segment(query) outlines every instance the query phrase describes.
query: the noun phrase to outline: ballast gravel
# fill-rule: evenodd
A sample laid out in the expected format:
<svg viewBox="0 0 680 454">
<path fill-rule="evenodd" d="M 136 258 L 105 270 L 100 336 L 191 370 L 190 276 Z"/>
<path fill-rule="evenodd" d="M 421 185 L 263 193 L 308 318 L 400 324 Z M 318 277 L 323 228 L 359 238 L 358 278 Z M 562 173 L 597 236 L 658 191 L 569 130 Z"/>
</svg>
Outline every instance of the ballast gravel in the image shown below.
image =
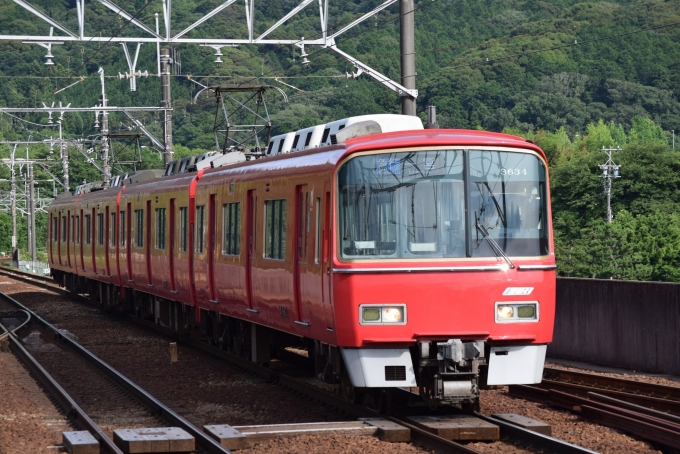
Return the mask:
<svg viewBox="0 0 680 454">
<path fill-rule="evenodd" d="M 196 425 L 213 424 L 248 425 L 305 422 L 338 421 L 347 419 L 333 410 L 294 396 L 263 380 L 236 369 L 205 354 L 179 345 L 179 362 L 172 364 L 169 360 L 169 340 L 97 309 L 69 301 L 63 296 L 3 276 L 3 281 L 11 281 L 0 288 L 62 328 L 73 334 L 82 344 Z M 662 453 L 656 447 L 613 429 L 583 421 L 577 415 L 545 405 L 509 396 L 506 388 L 481 391 L 481 411 L 486 414 L 515 413 L 551 424 L 554 437 L 603 453 Z M 336 453 L 394 453 L 431 452 L 411 444 L 382 442 L 374 437 L 332 435 L 324 437 L 308 436 L 274 439 L 255 443 L 245 452 L 319 454 Z M 519 453 L 532 452 L 506 442 L 483 443 L 468 443 L 471 448 L 487 453 Z M 652 376 L 623 374 L 623 378 L 678 386 L 678 382 Z"/>
</svg>

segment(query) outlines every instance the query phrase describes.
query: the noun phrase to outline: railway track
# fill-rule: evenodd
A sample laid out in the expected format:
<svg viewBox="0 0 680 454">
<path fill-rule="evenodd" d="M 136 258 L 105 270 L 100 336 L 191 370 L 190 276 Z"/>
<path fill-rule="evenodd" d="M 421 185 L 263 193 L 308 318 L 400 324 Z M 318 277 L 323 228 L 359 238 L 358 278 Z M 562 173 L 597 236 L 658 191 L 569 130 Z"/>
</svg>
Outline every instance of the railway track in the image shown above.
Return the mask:
<svg viewBox="0 0 680 454">
<path fill-rule="evenodd" d="M 3 306 L 11 305 L 18 311 L 25 313 L 27 320 L 19 327 L 9 330 L 0 323 L 0 339 L 9 339 L 12 350 L 53 396 L 77 426 L 89 431 L 100 443 L 105 452 L 123 454 L 108 434 L 117 428 L 142 427 L 163 427 L 169 424 L 183 429 L 194 437 L 201 453 L 224 454 L 229 452 L 197 428 L 72 339 L 66 334 L 17 301 L 5 294 L 0 293 Z M 21 342 L 16 333 L 22 328 L 34 330 Z M 16 311 L 5 316 L 15 318 Z M 41 340 L 52 337 L 52 343 Z M 68 380 L 75 377 L 76 381 Z"/>
<path fill-rule="evenodd" d="M 583 372 L 570 371 L 552 368 L 546 368 L 543 381 L 540 385 L 528 386 L 510 386 L 510 394 L 516 396 L 566 409 L 580 414 L 584 419 L 627 432 L 645 440 L 676 449 L 680 449 L 680 388 L 636 381 Z"/>
<path fill-rule="evenodd" d="M 301 394 L 356 417 L 379 417 L 392 421 L 411 430 L 411 441 L 440 451 L 467 454 L 476 454 L 480 452 L 465 445 L 440 437 L 421 428 L 400 417 L 396 417 L 380 414 L 371 409 L 350 402 L 304 381 L 274 371 L 185 335 L 180 335 L 169 329 L 148 321 L 140 319 L 129 314 L 123 314 L 132 322 L 165 335 L 193 348 L 227 361 L 241 369 L 265 379 L 295 393 Z M 475 414 L 479 418 L 498 426 L 502 438 L 539 451 L 570 454 L 575 453 L 592 453 L 593 451 L 565 442 L 556 438 L 543 435 L 483 414 Z M 51 278 L 24 273 L 0 268 L 0 275 L 8 275 L 28 283 L 55 291 L 90 305 L 95 303 L 82 295 L 74 295 L 58 287 Z"/>
</svg>

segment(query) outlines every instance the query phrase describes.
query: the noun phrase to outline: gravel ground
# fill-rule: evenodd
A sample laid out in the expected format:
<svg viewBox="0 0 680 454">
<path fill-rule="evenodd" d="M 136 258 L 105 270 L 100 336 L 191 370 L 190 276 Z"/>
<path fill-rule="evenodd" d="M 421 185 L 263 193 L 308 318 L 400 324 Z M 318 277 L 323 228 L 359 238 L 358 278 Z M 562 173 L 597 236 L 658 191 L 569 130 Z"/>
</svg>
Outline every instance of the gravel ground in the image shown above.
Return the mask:
<svg viewBox="0 0 680 454">
<path fill-rule="evenodd" d="M 51 452 L 58 453 L 58 447 L 61 443 L 61 432 L 72 430 L 64 417 L 49 399 L 37 383 L 13 354 L 0 352 L 0 407 L 0 453 L 5 454 L 47 453 Z"/>
<path fill-rule="evenodd" d="M 335 410 L 294 395 L 276 386 L 233 367 L 223 361 L 189 348 L 179 346 L 179 362 L 170 363 L 169 339 L 91 307 L 69 301 L 64 297 L 43 289 L 27 288 L 25 283 L 13 282 L 1 285 L 0 290 L 10 295 L 43 316 L 50 322 L 74 336 L 77 341 L 135 382 L 195 425 L 216 424 L 244 425 L 339 421 L 351 419 Z M 429 452 L 411 444 L 401 443 L 385 443 L 374 437 L 307 437 L 283 438 L 257 443 L 245 452 L 284 452 L 403 453 Z"/>
<path fill-rule="evenodd" d="M 169 363 L 169 340 L 93 308 L 68 301 L 63 297 L 42 289 L 27 288 L 26 284 L 14 282 L 0 287 L 4 291 L 43 315 L 50 321 L 72 332 L 81 343 L 196 425 L 213 424 L 246 425 L 347 420 L 347 418 L 317 404 L 299 398 L 210 356 L 179 345 L 179 362 Z M 613 429 L 582 421 L 577 415 L 540 404 L 508 396 L 506 389 L 482 390 L 481 403 L 483 414 L 516 413 L 551 424 L 553 428 L 553 436 L 602 453 L 642 453 L 661 452 L 645 442 L 636 440 Z M 371 452 L 426 452 L 414 445 L 383 443 L 372 437 L 311 437 L 305 436 L 260 442 L 249 448 L 249 452 L 278 452 L 310 454 L 320 452 L 366 453 Z M 504 442 L 490 443 L 473 443 L 468 446 L 483 452 L 523 453 L 527 451 Z M 626 378 L 665 384 L 659 377 L 635 375 Z M 3 282 L 12 279 L 3 277 Z"/>
</svg>

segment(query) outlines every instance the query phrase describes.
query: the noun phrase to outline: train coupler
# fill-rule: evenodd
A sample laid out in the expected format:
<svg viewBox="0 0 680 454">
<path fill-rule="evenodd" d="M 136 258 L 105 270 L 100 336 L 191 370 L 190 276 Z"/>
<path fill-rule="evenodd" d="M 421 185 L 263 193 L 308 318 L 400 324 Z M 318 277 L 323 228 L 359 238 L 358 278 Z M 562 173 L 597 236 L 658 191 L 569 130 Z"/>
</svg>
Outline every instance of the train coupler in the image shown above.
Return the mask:
<svg viewBox="0 0 680 454">
<path fill-rule="evenodd" d="M 487 363 L 484 354 L 484 341 L 463 341 L 459 339 L 451 339 L 446 342 L 419 342 L 421 395 L 431 404 L 476 404 L 479 394 L 479 366 Z"/>
</svg>

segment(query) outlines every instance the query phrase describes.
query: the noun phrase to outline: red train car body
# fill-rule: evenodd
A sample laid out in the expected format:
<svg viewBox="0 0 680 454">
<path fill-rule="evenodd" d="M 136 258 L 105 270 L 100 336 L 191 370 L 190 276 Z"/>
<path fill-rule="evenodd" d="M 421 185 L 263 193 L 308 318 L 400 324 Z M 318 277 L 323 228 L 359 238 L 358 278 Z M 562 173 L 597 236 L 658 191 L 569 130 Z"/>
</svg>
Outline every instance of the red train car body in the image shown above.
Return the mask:
<svg viewBox="0 0 680 454">
<path fill-rule="evenodd" d="M 552 339 L 555 305 L 555 266 L 546 157 L 536 145 L 515 136 L 466 130 L 410 130 L 352 138 L 336 144 L 212 169 L 158 178 L 76 195 L 59 196 L 50 207 L 49 254 L 54 278 L 70 290 L 89 294 L 107 305 L 122 305 L 179 331 L 199 330 L 208 339 L 258 362 L 268 362 L 272 346 L 282 348 L 304 340 L 314 356 L 318 372 L 342 382 L 344 391 L 374 391 L 400 386 L 418 386 L 428 402 L 475 404 L 480 384 L 540 383 L 546 346 Z"/>
</svg>

